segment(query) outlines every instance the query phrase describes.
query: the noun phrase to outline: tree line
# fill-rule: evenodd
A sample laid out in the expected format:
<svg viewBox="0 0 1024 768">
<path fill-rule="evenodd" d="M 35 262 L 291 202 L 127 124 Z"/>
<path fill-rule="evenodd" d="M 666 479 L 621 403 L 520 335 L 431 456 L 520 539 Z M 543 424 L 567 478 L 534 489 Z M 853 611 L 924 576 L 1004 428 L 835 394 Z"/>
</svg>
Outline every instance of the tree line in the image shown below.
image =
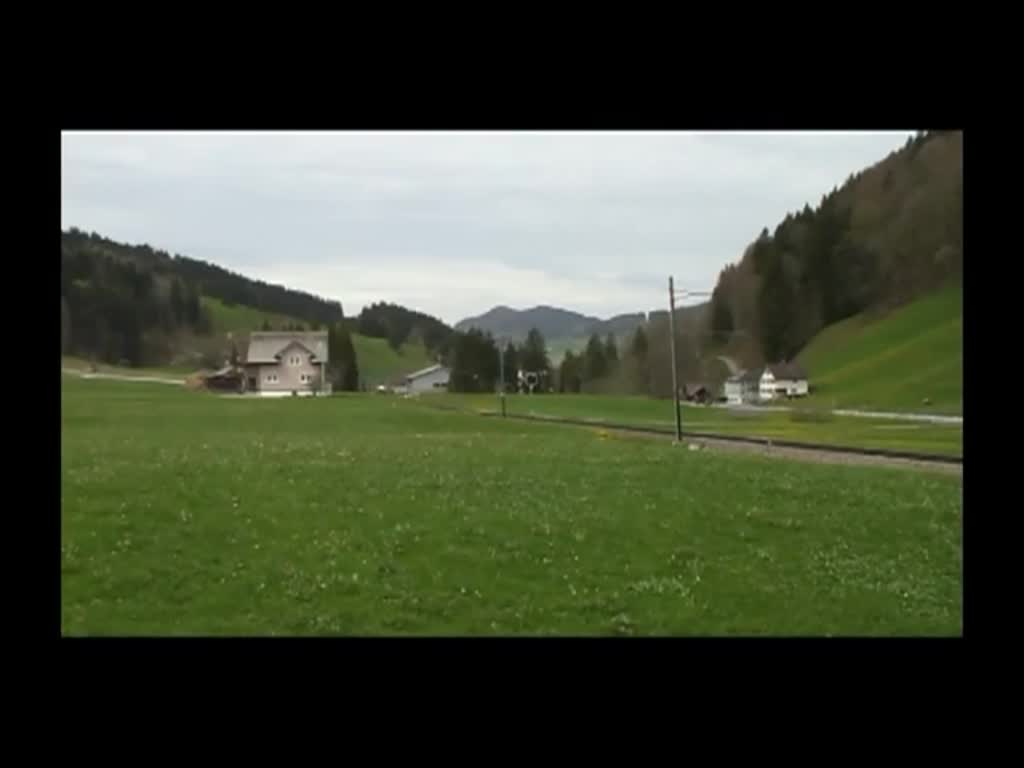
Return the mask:
<svg viewBox="0 0 1024 768">
<path fill-rule="evenodd" d="M 515 390 L 519 384 L 517 377 L 519 371 L 532 372 L 538 375 L 540 386 L 550 385 L 552 367 L 548 357 L 544 336 L 536 329 L 531 329 L 523 342 L 518 345 L 509 340 L 502 349 L 490 333 L 474 328 L 467 331 L 452 331 L 445 352 L 440 356 L 443 363 L 449 366 L 449 390 L 459 392 L 496 392 L 503 370 L 505 391 Z"/>
<path fill-rule="evenodd" d="M 435 317 L 395 304 L 384 302 L 378 302 L 363 308 L 355 321 L 349 326 L 362 335 L 377 338 L 384 338 L 393 349 L 398 350 L 402 344 L 421 342 L 428 351 L 438 354 L 446 352 L 452 339 L 453 329 Z"/>
<path fill-rule="evenodd" d="M 442 361 L 450 366 L 449 389 L 456 392 L 497 392 L 502 366 L 506 391 L 518 391 L 518 371 L 539 373 L 540 384 L 536 392 L 625 394 L 671 397 L 672 392 L 672 376 L 667 313 L 653 318 L 630 334 L 621 347 L 614 334 L 592 334 L 582 352 L 566 351 L 561 362 L 554 366 L 549 359 L 544 336 L 534 327 L 522 343 L 507 342 L 502 349 L 490 333 L 474 329 L 464 332 L 454 332 L 450 354 Z M 686 330 L 677 330 L 677 376 L 680 382 L 702 377 L 704 371 L 699 355 L 700 348 Z"/>
<path fill-rule="evenodd" d="M 207 262 L 155 249 L 148 245 L 129 245 L 116 242 L 94 232 L 89 234 L 73 227 L 62 234 L 62 244 L 75 251 L 81 251 L 89 248 L 96 253 L 104 253 L 115 260 L 133 262 L 140 270 L 162 276 L 174 275 L 198 293 L 220 300 L 227 306 L 242 305 L 255 308 L 268 313 L 284 315 L 323 325 L 340 322 L 344 319 L 341 303 L 312 295 L 308 293 L 249 278 Z"/>
<path fill-rule="evenodd" d="M 61 251 L 61 353 L 91 358 L 107 363 L 137 366 L 150 361 L 159 361 L 167 357 L 173 335 L 182 329 L 203 335 L 210 334 L 210 318 L 201 305 L 199 292 L 194 286 L 172 274 L 161 274 L 130 261 L 114 259 L 88 239 L 72 238 L 63 241 Z"/>
</svg>

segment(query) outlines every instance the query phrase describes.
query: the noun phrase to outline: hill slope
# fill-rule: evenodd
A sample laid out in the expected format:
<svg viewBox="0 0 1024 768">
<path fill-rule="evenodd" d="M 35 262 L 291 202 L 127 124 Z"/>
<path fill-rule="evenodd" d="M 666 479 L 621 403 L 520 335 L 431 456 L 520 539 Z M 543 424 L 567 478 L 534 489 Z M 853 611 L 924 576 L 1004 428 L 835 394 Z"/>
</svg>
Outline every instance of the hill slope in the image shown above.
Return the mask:
<svg viewBox="0 0 1024 768">
<path fill-rule="evenodd" d="M 456 330 L 465 331 L 475 328 L 485 332 L 489 332 L 496 337 L 510 337 L 516 341 L 524 340 L 532 328 L 536 328 L 546 339 L 561 338 L 571 338 L 585 334 L 590 327 L 601 322 L 600 318 L 588 316 L 576 312 L 548 306 L 538 306 L 525 310 L 518 310 L 503 306 L 498 306 L 479 316 L 464 319 L 455 325 Z"/>
<path fill-rule="evenodd" d="M 766 227 L 737 263 L 723 269 L 712 297 L 711 326 L 720 340 L 740 332 L 755 343 L 743 360 L 748 366 L 794 356 L 824 328 L 866 312 L 900 306 L 929 295 L 962 274 L 963 259 L 962 222 L 962 132 L 936 131 L 919 135 L 881 161 L 850 176 L 845 184 L 824 195 L 819 206 L 788 214 L 770 234 Z"/>
<path fill-rule="evenodd" d="M 359 319 L 344 320 L 340 303 L 240 275 L 211 264 L 157 250 L 147 245 L 128 245 L 74 229 L 61 235 L 61 333 L 62 359 L 187 372 L 222 365 L 234 349 L 243 354 L 247 333 L 263 328 L 320 327 L 345 321 L 350 328 L 363 384 L 369 387 L 431 364 L 450 330 L 437 319 L 397 305 L 376 304 L 364 310 Z"/>
<path fill-rule="evenodd" d="M 962 414 L 963 349 L 962 344 L 962 290 L 959 282 L 891 311 L 862 313 L 830 326 L 818 334 L 797 357 L 808 370 L 813 393 L 809 400 L 823 405 L 853 408 Z"/>
<path fill-rule="evenodd" d="M 352 334 L 353 344 L 355 348 L 361 381 L 369 390 L 380 384 L 386 383 L 411 372 L 430 366 L 434 362 L 434 358 L 421 341 L 403 343 L 397 351 L 390 346 L 386 339 L 368 337 L 360 334 Z"/>
</svg>

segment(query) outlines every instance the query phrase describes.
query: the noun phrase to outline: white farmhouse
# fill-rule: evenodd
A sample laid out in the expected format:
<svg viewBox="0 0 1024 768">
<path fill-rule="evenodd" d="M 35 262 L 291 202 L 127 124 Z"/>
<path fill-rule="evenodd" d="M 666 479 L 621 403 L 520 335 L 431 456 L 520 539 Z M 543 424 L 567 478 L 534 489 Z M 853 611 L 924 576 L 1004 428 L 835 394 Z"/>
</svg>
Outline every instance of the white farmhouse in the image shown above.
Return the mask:
<svg viewBox="0 0 1024 768">
<path fill-rule="evenodd" d="M 733 376 L 726 380 L 724 389 L 727 403 L 735 405 L 754 402 L 759 399 L 759 389 L 762 373 L 762 369 L 752 369 Z"/>
<path fill-rule="evenodd" d="M 784 398 L 806 396 L 809 391 L 807 374 L 801 365 L 795 362 L 785 362 L 767 366 L 762 373 L 759 382 L 759 396 L 762 401 Z"/>
</svg>

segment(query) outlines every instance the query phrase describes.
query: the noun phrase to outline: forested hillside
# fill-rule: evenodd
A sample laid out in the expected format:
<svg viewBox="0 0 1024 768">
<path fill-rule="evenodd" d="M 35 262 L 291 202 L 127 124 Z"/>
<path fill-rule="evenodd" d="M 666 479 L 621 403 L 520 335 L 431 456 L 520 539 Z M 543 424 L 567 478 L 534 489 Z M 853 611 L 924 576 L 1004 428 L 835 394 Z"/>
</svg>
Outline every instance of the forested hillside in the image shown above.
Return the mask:
<svg viewBox="0 0 1024 768">
<path fill-rule="evenodd" d="M 391 348 L 397 350 L 405 343 L 421 343 L 430 353 L 440 353 L 446 350 L 453 330 L 440 320 L 432 316 L 397 305 L 385 302 L 378 302 L 363 308 L 357 319 L 352 325 L 360 334 L 370 337 L 386 339 Z"/>
<path fill-rule="evenodd" d="M 154 249 L 147 244 L 133 245 L 118 243 L 96 233 L 88 234 L 74 228 L 67 232 L 62 232 L 62 249 L 89 258 L 104 256 L 122 262 L 134 264 L 138 270 L 161 276 L 173 275 L 198 293 L 218 299 L 228 306 L 243 305 L 269 313 L 289 316 L 310 323 L 331 324 L 340 321 L 344 317 L 341 303 L 279 285 L 270 284 L 243 276 L 219 266 L 178 254 L 172 256 L 165 251 Z"/>
<path fill-rule="evenodd" d="M 294 324 L 330 325 L 343 319 L 342 305 L 309 294 L 247 278 L 211 264 L 140 245 L 121 244 L 104 237 L 72 229 L 61 234 L 62 353 L 132 366 L 167 363 L 187 342 L 200 356 L 220 330 L 225 315 L 258 313 L 266 318 L 291 318 Z"/>
<path fill-rule="evenodd" d="M 770 233 L 766 228 L 738 261 L 721 272 L 712 298 L 711 331 L 724 343 L 734 338 L 748 365 L 794 357 L 821 329 L 871 308 L 895 307 L 939 289 L 962 275 L 962 132 L 922 132 L 879 163 L 851 176 L 843 186 L 824 195 L 817 207 L 790 214 Z"/>
</svg>

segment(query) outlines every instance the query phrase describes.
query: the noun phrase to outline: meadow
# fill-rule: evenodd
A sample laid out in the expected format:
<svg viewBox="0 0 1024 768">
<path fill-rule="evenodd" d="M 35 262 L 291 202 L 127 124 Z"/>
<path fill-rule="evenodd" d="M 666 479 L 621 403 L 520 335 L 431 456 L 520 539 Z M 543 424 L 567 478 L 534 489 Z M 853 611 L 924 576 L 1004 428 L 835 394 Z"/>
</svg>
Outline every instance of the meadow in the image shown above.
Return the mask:
<svg viewBox="0 0 1024 768">
<path fill-rule="evenodd" d="M 807 464 L 753 456 L 691 452 L 661 440 L 620 439 L 586 428 L 527 423 L 433 410 L 413 401 L 363 395 L 267 400 L 216 397 L 174 387 L 62 376 L 61 492 L 61 616 L 64 635 L 953 635 L 961 633 L 961 515 L 959 478 L 913 470 Z"/>
<path fill-rule="evenodd" d="M 962 286 L 955 283 L 942 290 L 884 314 L 866 313 L 832 325 L 815 337 L 798 357 L 810 373 L 813 390 L 810 402 L 830 407 L 962 414 L 963 371 Z"/>
<path fill-rule="evenodd" d="M 686 404 L 682 409 L 683 431 L 749 436 L 823 444 L 909 451 L 946 456 L 963 456 L 963 426 L 836 415 L 809 408 L 788 412 L 735 410 Z M 601 424 L 656 427 L 671 430 L 675 426 L 672 401 L 638 397 L 589 395 L 515 395 L 506 396 L 507 414 L 579 419 Z M 424 396 L 424 404 L 442 405 L 477 412 L 500 411 L 500 399 L 494 394 L 445 394 Z"/>
</svg>

